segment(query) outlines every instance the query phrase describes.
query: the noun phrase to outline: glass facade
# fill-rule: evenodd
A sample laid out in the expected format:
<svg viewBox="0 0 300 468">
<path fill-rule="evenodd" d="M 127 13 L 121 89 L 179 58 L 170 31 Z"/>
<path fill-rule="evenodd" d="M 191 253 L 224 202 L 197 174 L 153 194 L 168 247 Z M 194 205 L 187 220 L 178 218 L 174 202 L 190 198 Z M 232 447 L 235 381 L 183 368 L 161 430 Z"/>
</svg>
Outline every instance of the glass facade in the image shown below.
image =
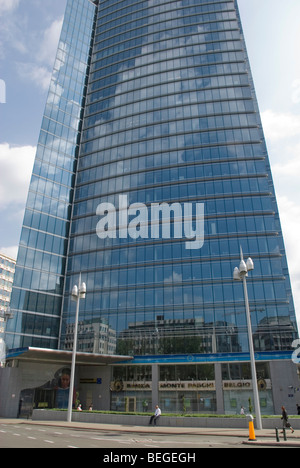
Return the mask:
<svg viewBox="0 0 300 468">
<path fill-rule="evenodd" d="M 17 261 L 11 307 L 14 318 L 7 323 L 6 343 L 9 348 L 32 346 L 57 349 L 59 334 L 65 270 L 68 246 L 77 163 L 82 125 L 83 112 L 89 68 L 95 16 L 95 5 L 85 0 L 72 1 L 67 2 L 66 17 L 63 27 L 43 119 L 26 207 Z"/>
<path fill-rule="evenodd" d="M 71 349 L 75 307 L 70 298 L 73 285 L 78 284 L 79 272 L 87 286 L 87 296 L 80 304 L 79 351 L 131 355 L 154 355 L 236 353 L 249 351 L 242 284 L 233 282 L 233 268 L 239 264 L 241 246 L 245 255 L 253 258 L 256 267 L 247 280 L 256 351 L 283 351 L 289 349 L 297 334 L 295 314 L 283 240 L 269 162 L 236 1 L 189 0 L 173 1 L 103 0 L 98 5 L 87 0 L 69 0 L 39 143 L 27 204 L 17 265 L 12 304 L 15 318 L 8 323 L 7 338 L 8 347 L 31 346 Z M 179 235 L 177 227 L 186 206 L 202 203 L 204 207 L 204 244 L 200 249 L 186 249 L 186 238 Z M 141 217 L 160 204 L 170 207 L 170 236 L 163 236 L 163 220 L 159 220 L 159 235 L 153 236 L 152 226 Z M 128 227 L 121 226 L 116 234 L 107 221 L 101 237 L 96 228 L 111 207 L 116 207 L 111 219 L 128 220 Z M 209 411 L 215 408 L 214 390 L 210 389 L 202 402 L 186 397 L 196 409 L 201 403 Z M 166 391 L 165 400 L 171 402 L 174 394 Z M 128 206 L 123 206 L 120 200 L 127 200 Z M 99 206 L 106 207 L 100 215 Z"/>
</svg>

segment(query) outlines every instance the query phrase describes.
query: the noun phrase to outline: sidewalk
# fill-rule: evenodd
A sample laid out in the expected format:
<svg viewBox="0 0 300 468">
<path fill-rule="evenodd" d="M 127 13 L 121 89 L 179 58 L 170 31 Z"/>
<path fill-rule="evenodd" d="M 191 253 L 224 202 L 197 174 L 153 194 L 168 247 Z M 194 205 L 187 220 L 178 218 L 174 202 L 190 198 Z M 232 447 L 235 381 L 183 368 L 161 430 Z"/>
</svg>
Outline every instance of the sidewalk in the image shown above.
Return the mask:
<svg viewBox="0 0 300 468">
<path fill-rule="evenodd" d="M 283 441 L 283 434 L 280 434 L 280 442 L 276 442 L 275 430 L 269 429 L 264 429 L 260 431 L 255 431 L 257 441 L 249 441 L 249 431 L 245 429 L 204 428 L 171 427 L 157 426 L 132 426 L 124 425 L 74 422 L 58 421 L 35 421 L 23 419 L 4 419 L 0 418 L 0 424 L 10 424 L 14 425 L 21 424 L 27 424 L 41 426 L 47 426 L 69 428 L 75 430 L 103 431 L 128 433 L 151 434 L 166 434 L 164 435 L 178 434 L 206 436 L 211 435 L 217 436 L 236 437 L 243 439 L 243 444 L 259 446 L 286 447 L 300 447 L 300 431 L 297 431 L 293 434 L 287 431 L 287 441 Z"/>
</svg>

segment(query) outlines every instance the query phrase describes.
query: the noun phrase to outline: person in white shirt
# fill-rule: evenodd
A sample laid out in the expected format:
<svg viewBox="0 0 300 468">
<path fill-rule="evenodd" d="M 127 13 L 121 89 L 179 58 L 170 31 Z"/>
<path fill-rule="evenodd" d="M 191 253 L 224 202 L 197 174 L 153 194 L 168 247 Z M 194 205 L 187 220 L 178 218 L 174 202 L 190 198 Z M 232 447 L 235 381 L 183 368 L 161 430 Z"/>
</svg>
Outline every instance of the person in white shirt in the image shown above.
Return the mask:
<svg viewBox="0 0 300 468">
<path fill-rule="evenodd" d="M 155 426 L 156 424 L 159 419 L 161 415 L 161 411 L 158 405 L 156 405 L 155 410 L 155 412 L 153 416 L 152 415 L 149 422 L 149 426 L 150 424 L 151 426 L 153 421 Z"/>
</svg>

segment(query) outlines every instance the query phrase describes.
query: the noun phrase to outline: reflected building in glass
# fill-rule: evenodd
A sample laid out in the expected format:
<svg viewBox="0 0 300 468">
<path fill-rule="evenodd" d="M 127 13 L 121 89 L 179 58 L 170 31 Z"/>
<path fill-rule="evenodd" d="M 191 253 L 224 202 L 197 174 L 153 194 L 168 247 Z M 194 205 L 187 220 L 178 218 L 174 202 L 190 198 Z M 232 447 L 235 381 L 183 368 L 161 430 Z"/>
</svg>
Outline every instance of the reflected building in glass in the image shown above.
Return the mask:
<svg viewBox="0 0 300 468">
<path fill-rule="evenodd" d="M 81 352 L 134 355 L 136 365 L 149 366 L 132 378 L 162 381 L 220 379 L 227 381 L 247 378 L 245 367 L 231 362 L 242 362 L 249 351 L 242 284 L 233 282 L 233 270 L 240 258 L 240 249 L 254 260 L 255 269 L 249 277 L 248 284 L 255 348 L 262 358 L 260 377 L 268 381 L 273 376 L 268 364 L 289 350 L 298 333 L 284 245 L 266 146 L 236 1 L 188 0 L 148 0 L 136 2 L 132 0 L 68 0 L 66 13 L 41 131 L 26 208 L 17 263 L 12 301 L 14 318 L 7 325 L 6 342 L 9 348 L 33 347 L 71 350 L 70 331 L 74 323 L 75 307 L 70 298 L 73 285 L 77 284 L 80 272 L 89 292 L 80 305 L 80 320 L 83 336 L 78 340 Z M 215 387 L 206 388 L 205 396 L 187 396 L 185 404 L 177 391 L 166 392 L 167 385 L 156 390 L 164 409 L 172 410 L 195 400 L 196 410 L 216 411 Z M 204 208 L 204 241 L 199 248 L 187 248 L 187 237 L 183 227 L 183 213 L 189 203 L 191 231 L 196 230 L 196 204 Z M 163 207 L 168 208 L 169 234 L 164 236 L 164 217 L 160 212 L 153 222 L 153 205 L 163 214 Z M 118 407 L 123 388 L 112 386 L 112 406 Z M 121 366 L 113 369 L 112 382 L 127 378 Z M 178 357 L 191 368 L 186 376 L 178 363 Z M 215 369 L 200 369 L 201 363 L 215 362 Z M 224 397 L 225 410 L 235 398 Z M 273 403 L 267 396 L 265 401 L 269 411 Z"/>
</svg>

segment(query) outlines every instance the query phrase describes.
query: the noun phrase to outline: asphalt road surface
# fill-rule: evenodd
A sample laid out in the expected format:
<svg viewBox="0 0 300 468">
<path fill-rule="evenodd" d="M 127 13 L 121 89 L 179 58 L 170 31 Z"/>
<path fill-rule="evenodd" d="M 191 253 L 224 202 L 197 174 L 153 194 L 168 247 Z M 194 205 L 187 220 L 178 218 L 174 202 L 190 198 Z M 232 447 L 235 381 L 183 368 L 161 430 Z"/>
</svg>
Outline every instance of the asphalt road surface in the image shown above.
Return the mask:
<svg viewBox="0 0 300 468">
<path fill-rule="evenodd" d="M 243 439 L 238 437 L 208 435 L 198 436 L 200 435 L 176 434 L 150 434 L 130 433 L 100 430 L 79 429 L 44 426 L 37 426 L 29 424 L 4 424 L 0 423 L 0 448 L 74 448 L 123 449 L 125 454 L 127 449 L 133 450 L 140 449 L 152 451 L 171 449 L 183 452 L 188 451 L 192 448 L 196 449 L 203 448 L 250 448 L 242 444 Z"/>
</svg>

